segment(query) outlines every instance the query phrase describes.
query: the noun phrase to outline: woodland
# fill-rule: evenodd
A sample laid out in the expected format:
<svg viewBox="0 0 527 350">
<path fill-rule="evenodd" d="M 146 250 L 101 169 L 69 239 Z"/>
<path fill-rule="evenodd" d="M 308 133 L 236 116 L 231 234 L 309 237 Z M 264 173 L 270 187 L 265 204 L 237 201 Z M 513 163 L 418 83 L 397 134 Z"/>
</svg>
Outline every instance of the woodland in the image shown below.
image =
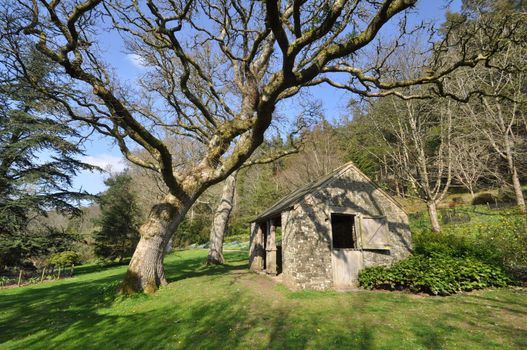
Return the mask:
<svg viewBox="0 0 527 350">
<path fill-rule="evenodd" d="M 525 348 L 527 340 L 524 316 L 527 275 L 527 12 L 523 0 L 462 0 L 457 11 L 447 10 L 444 22 L 432 23 L 415 19 L 415 0 L 353 1 L 245 1 L 0 0 L 0 289 L 0 327 L 0 348 L 40 348 L 44 340 L 68 348 L 101 346 L 111 340 L 114 347 L 144 347 L 148 340 L 126 331 L 129 325 L 144 322 L 145 332 L 162 348 L 342 348 L 351 342 L 361 348 L 457 348 Z M 342 296 L 334 292 L 293 292 L 246 271 L 250 221 L 280 198 L 350 161 L 401 204 L 409 214 L 414 255 L 394 265 L 369 268 L 360 274 L 361 291 Z M 121 38 L 128 54 L 138 56 L 145 70 L 133 85 L 118 78 L 114 64 L 98 46 L 110 32 Z M 118 172 L 87 164 L 85 144 L 94 134 L 112 141 L 125 159 L 127 169 Z M 73 178 L 86 171 L 105 173 L 106 191 L 96 194 L 73 188 Z M 380 327 L 382 313 L 391 307 L 402 328 L 383 334 L 367 330 L 368 321 Z M 341 115 L 328 115 L 323 102 L 332 89 L 346 92 Z M 174 338 L 157 338 L 155 323 L 174 321 Z M 327 323 L 323 320 L 342 303 L 362 310 L 360 318 L 350 310 Z M 255 319 L 251 301 L 260 289 L 262 303 L 269 306 L 262 319 Z M 92 342 L 83 343 L 78 329 L 94 330 Z M 430 326 L 419 324 L 419 308 L 426 309 Z M 347 318 L 357 320 L 353 333 L 346 329 Z M 28 305 L 32 318 L 23 314 L 21 303 Z M 148 316 L 149 321 L 135 319 L 135 311 Z M 46 320 L 56 322 L 57 338 Z M 444 296 L 443 307 L 430 296 Z M 61 321 L 67 303 L 69 319 Z M 85 288 L 86 298 L 74 299 Z M 185 302 L 193 309 L 178 309 Z M 499 312 L 484 314 L 485 307 Z"/>
</svg>

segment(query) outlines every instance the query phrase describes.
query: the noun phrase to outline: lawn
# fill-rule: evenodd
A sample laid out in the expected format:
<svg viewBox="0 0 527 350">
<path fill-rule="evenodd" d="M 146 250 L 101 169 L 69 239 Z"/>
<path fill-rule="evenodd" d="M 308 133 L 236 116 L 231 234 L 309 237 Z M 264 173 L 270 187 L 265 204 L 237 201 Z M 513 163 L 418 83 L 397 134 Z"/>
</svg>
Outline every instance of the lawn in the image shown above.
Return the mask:
<svg viewBox="0 0 527 350">
<path fill-rule="evenodd" d="M 172 254 L 166 258 L 167 272 L 171 283 L 153 296 L 139 295 L 125 299 L 114 294 L 126 267 L 99 269 L 94 266 L 81 267 L 75 278 L 25 287 L 0 290 L 0 349 L 286 349 L 523 349 L 527 349 L 527 291 L 519 289 L 488 290 L 446 297 L 417 296 L 398 292 L 291 292 L 265 277 L 247 271 L 246 254 L 233 252 L 227 253 L 228 263 L 222 267 L 207 267 L 202 264 L 207 252 L 203 250 L 189 250 Z"/>
</svg>

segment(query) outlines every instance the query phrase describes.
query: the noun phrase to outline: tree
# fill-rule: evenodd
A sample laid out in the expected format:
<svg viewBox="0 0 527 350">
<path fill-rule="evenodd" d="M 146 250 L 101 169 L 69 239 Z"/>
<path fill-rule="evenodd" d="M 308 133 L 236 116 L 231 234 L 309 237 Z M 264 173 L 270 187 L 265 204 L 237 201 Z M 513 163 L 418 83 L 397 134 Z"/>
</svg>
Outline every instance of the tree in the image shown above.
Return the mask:
<svg viewBox="0 0 527 350">
<path fill-rule="evenodd" d="M 50 84 L 56 66 L 47 60 L 34 49 L 19 53 L 15 60 L 6 62 L 0 69 L 0 251 L 6 263 L 18 265 L 27 259 L 32 260 L 69 247 L 72 237 L 62 237 L 64 232 L 46 225 L 30 225 L 53 209 L 67 215 L 79 215 L 78 205 L 80 200 L 92 198 L 87 192 L 72 190 L 72 178 L 82 170 L 92 170 L 96 168 L 77 160 L 83 153 L 78 143 L 80 136 L 73 128 L 46 115 L 54 109 L 49 99 L 30 88 L 31 84 L 27 79 L 43 85 Z M 8 80 L 7 70 L 11 68 L 24 70 L 26 76 Z"/>
<path fill-rule="evenodd" d="M 323 119 L 308 130 L 304 131 L 302 149 L 296 154 L 284 159 L 282 168 L 277 171 L 276 181 L 285 192 L 290 192 L 327 174 L 342 164 L 345 160 L 336 128 L 327 121 Z"/>
<path fill-rule="evenodd" d="M 237 170 L 225 180 L 219 204 L 214 214 L 210 232 L 210 243 L 207 261 L 208 264 L 224 264 L 223 249 L 224 237 L 232 210 L 234 204 L 234 200 L 236 185 Z"/>
<path fill-rule="evenodd" d="M 447 89 L 452 95 L 466 103 L 459 104 L 462 118 L 470 121 L 470 126 L 477 131 L 480 147 L 488 147 L 505 164 L 507 171 L 504 182 L 513 188 L 518 206 L 522 212 L 527 212 L 521 184 L 521 166 L 527 146 L 525 139 L 527 128 L 527 102 L 525 98 L 526 64 L 527 45 L 524 38 L 527 33 L 527 21 L 525 21 L 524 5 L 510 1 L 486 2 L 465 1 L 465 6 L 473 22 L 480 23 L 479 30 L 475 31 L 473 39 L 464 43 L 475 51 L 490 44 L 485 33 L 495 30 L 496 23 L 502 23 L 503 29 L 515 34 L 503 41 L 503 48 L 485 65 L 479 65 L 473 69 L 461 69 L 451 76 Z M 519 22 L 505 20 L 519 15 L 524 19 Z M 458 56 L 463 53 L 452 50 L 449 54 Z M 462 27 L 460 31 L 473 30 Z M 503 178 L 499 173 L 498 178 Z M 457 36 L 463 36 L 463 32 Z"/>
<path fill-rule="evenodd" d="M 453 143 L 454 152 L 453 153 L 453 177 L 469 191 L 473 200 L 475 198 L 475 194 L 479 181 L 487 175 L 490 174 L 489 168 L 490 162 L 490 156 L 488 148 L 486 144 L 482 143 L 480 139 L 472 133 L 472 136 L 469 132 L 468 134 L 461 134 L 454 138 Z"/>
<path fill-rule="evenodd" d="M 97 201 L 100 207 L 101 212 L 100 217 L 97 222 L 100 227 L 95 233 L 94 237 L 95 241 L 95 253 L 98 257 L 111 260 L 118 258 L 120 263 L 126 257 L 131 256 L 139 239 L 139 229 L 140 215 L 134 194 L 131 189 L 132 179 L 126 172 L 109 177 L 104 183 L 109 187 L 104 193 L 100 195 Z"/>
<path fill-rule="evenodd" d="M 215 211 L 210 227 L 209 251 L 207 261 L 208 264 L 224 264 L 223 251 L 223 246 L 224 240 L 233 208 L 236 190 L 236 186 L 239 170 L 235 170 L 224 182 L 219 203 Z M 252 159 L 246 162 L 241 168 L 246 168 L 255 167 L 257 172 L 261 171 L 260 166 L 270 164 L 275 169 L 279 163 L 284 163 L 286 157 L 293 157 L 291 154 L 304 153 L 306 144 L 309 143 L 305 136 L 310 134 L 309 130 L 303 130 L 302 135 L 295 140 L 289 140 L 288 144 L 284 144 L 280 138 L 276 137 L 266 143 L 266 147 L 261 147 L 255 154 Z M 268 186 L 262 190 L 272 194 Z M 307 112 L 310 108 L 307 109 L 303 108 L 303 112 Z M 304 123 L 298 130 L 304 129 Z M 267 201 L 259 205 L 266 205 Z M 266 181 L 270 181 L 269 177 Z"/>
<path fill-rule="evenodd" d="M 327 83 L 364 95 L 398 93 L 396 89 L 415 84 L 435 84 L 440 77 L 461 66 L 472 66 L 489 58 L 500 44 L 452 63 L 438 65 L 434 73 L 407 79 L 384 79 L 383 58 L 399 47 L 395 39 L 389 49 L 376 49 L 375 39 L 383 25 L 398 16 L 402 36 L 413 31 L 406 27 L 406 10 L 415 5 L 415 0 L 356 1 L 341 0 L 331 3 L 312 1 L 290 1 L 286 2 L 246 0 L 212 1 L 207 0 L 122 3 L 118 0 L 50 1 L 21 1 L 4 4 L 3 31 L 28 45 L 35 45 L 41 53 L 63 67 L 65 80 L 73 83 L 67 91 L 46 90 L 50 97 L 65 108 L 73 119 L 85 122 L 99 132 L 114 139 L 127 159 L 138 165 L 160 174 L 170 193 L 153 207 L 140 230 L 141 236 L 122 286 L 124 292 L 142 290 L 153 293 L 160 284 L 167 284 L 163 268 L 164 249 L 191 206 L 207 188 L 225 179 L 245 162 L 263 142 L 265 132 L 273 122 L 275 107 L 282 101 L 296 97 L 303 87 Z M 136 87 L 124 86 L 111 71 L 96 45 L 104 30 L 124 35 L 129 52 L 140 57 L 148 69 Z M 183 165 L 173 162 L 173 155 L 161 137 L 193 138 L 204 146 L 198 162 Z M 151 162 L 139 159 L 129 150 L 139 146 L 151 155 Z M 351 80 L 344 85 L 330 79 L 336 74 L 348 76 Z M 373 60 L 360 60 L 369 48 L 380 55 Z M 448 41 L 441 41 L 433 49 L 443 50 Z"/>
<path fill-rule="evenodd" d="M 375 104 L 370 114 L 380 139 L 391 148 L 388 153 L 389 163 L 385 165 L 394 169 L 392 173 L 401 174 L 414 190 L 413 194 L 427 205 L 433 232 L 440 232 L 440 227 L 437 212 L 437 205 L 445 196 L 449 188 L 452 177 L 453 151 L 452 147 L 454 102 L 437 98 L 433 100 L 412 100 L 404 101 L 391 97 L 387 97 Z M 383 118 L 387 113 L 391 118 Z"/>
</svg>

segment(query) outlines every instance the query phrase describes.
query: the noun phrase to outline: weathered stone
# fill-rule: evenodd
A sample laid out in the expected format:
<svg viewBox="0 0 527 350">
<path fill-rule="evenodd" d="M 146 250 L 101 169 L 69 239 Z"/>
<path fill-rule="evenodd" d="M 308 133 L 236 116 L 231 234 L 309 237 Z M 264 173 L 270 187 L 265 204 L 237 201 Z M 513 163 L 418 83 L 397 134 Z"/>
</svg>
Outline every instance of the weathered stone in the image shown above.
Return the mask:
<svg viewBox="0 0 527 350">
<path fill-rule="evenodd" d="M 269 227 L 270 220 L 280 220 L 282 227 L 282 281 L 292 289 L 304 289 L 323 290 L 337 286 L 335 266 L 341 270 L 343 262 L 335 263 L 335 256 L 350 256 L 357 266 L 349 266 L 350 274 L 349 286 L 356 286 L 357 273 L 361 268 L 378 265 L 388 265 L 409 255 L 411 251 L 411 236 L 408 225 L 408 218 L 401 206 L 392 198 L 379 188 L 352 164 L 348 163 L 317 182 L 297 191 L 272 207 L 253 222 L 251 230 L 251 268 L 256 270 L 263 269 L 262 246 L 264 241 L 262 225 Z M 333 248 L 331 213 L 351 214 L 355 216 L 354 236 L 357 246 L 353 249 L 344 249 L 345 254 L 331 254 L 340 249 Z M 273 258 L 268 252 L 266 266 L 276 266 L 276 261 L 268 261 Z"/>
</svg>

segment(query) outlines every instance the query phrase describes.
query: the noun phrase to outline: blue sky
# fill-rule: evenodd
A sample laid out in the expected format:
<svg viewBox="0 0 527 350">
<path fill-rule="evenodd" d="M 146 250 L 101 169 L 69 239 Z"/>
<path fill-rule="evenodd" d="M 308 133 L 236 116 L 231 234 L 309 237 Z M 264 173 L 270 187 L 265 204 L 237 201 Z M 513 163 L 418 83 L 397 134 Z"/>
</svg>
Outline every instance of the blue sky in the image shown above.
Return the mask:
<svg viewBox="0 0 527 350">
<path fill-rule="evenodd" d="M 108 61 L 115 69 L 121 80 L 126 81 L 130 84 L 134 84 L 134 80 L 141 74 L 143 69 L 140 60 L 132 55 L 126 55 L 120 36 L 113 34 L 106 34 L 100 45 Z M 115 172 L 123 170 L 126 164 L 117 148 L 110 139 L 94 133 L 84 145 L 86 153 L 84 161 Z M 325 86 L 321 86 L 311 89 L 311 94 L 322 102 L 325 115 L 330 120 L 337 120 L 348 116 L 349 112 L 346 107 L 351 95 L 341 91 Z M 411 25 L 423 21 L 442 21 L 446 12 L 445 1 L 424 0 L 418 2 L 413 15 L 409 17 Z M 98 193 L 105 190 L 104 180 L 109 173 L 95 173 L 83 172 L 74 180 L 74 188 L 81 188 L 91 193 Z M 388 25 L 380 31 L 379 36 L 389 35 L 393 28 Z M 450 4 L 450 10 L 459 10 L 461 1 L 457 0 Z M 284 106 L 283 114 L 288 115 L 293 108 Z"/>
</svg>

